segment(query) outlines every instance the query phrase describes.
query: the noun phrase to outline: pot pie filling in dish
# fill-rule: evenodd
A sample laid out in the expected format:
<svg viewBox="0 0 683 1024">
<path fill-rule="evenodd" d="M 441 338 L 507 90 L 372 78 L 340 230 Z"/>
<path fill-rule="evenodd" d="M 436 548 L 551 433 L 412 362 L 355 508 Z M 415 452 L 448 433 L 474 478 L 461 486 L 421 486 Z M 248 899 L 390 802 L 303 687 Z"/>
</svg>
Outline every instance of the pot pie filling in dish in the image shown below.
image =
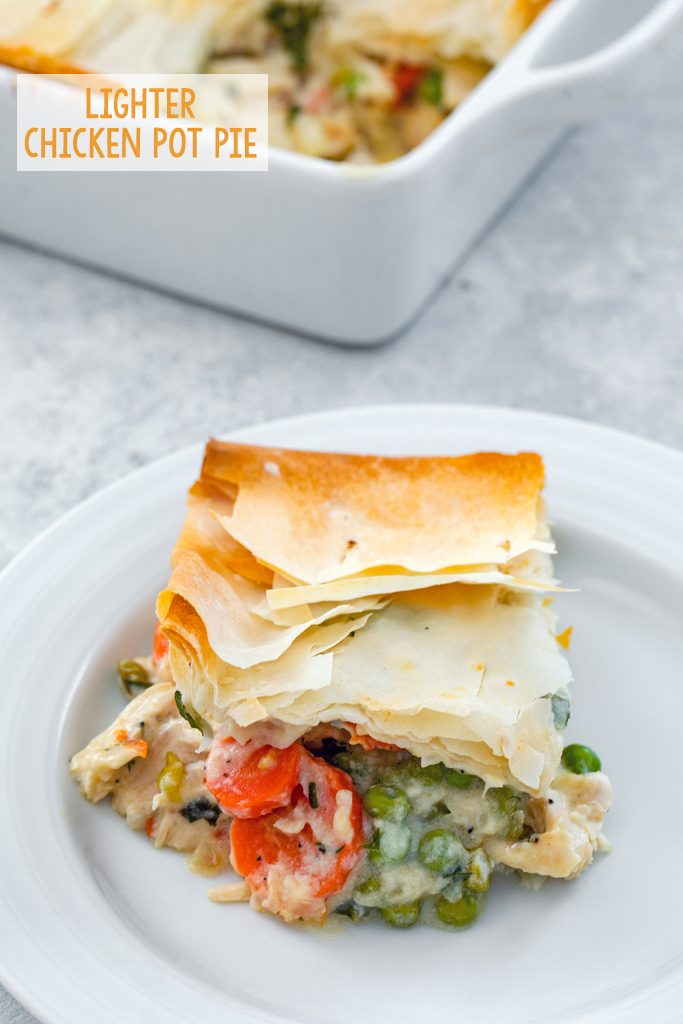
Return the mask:
<svg viewBox="0 0 683 1024">
<path fill-rule="evenodd" d="M 384 162 L 400 157 L 424 140 L 467 96 L 519 38 L 549 0 L 247 0 L 0 0 L 0 62 L 25 70 L 47 73 L 99 72 L 104 73 L 264 73 L 269 75 L 270 144 L 314 156 L 362 163 Z"/>
<path fill-rule="evenodd" d="M 572 629 L 559 632 L 554 612 L 553 545 L 542 502 L 544 471 L 539 455 L 482 453 L 460 457 L 382 457 L 281 450 L 210 441 L 200 477 L 190 490 L 186 519 L 173 552 L 168 587 L 158 596 L 153 655 L 121 662 L 118 672 L 129 702 L 114 723 L 71 759 L 70 770 L 85 797 L 95 803 L 110 795 L 115 810 L 155 845 L 185 852 L 192 870 L 223 877 L 208 895 L 218 902 L 244 902 L 287 920 L 320 923 L 333 914 L 405 928 L 420 922 L 460 930 L 478 918 L 495 875 L 512 874 L 533 889 L 549 878 L 574 879 L 590 864 L 596 851 L 610 848 L 601 830 L 612 791 L 595 751 L 578 743 L 562 744 L 570 710 L 570 669 L 565 656 Z"/>
</svg>

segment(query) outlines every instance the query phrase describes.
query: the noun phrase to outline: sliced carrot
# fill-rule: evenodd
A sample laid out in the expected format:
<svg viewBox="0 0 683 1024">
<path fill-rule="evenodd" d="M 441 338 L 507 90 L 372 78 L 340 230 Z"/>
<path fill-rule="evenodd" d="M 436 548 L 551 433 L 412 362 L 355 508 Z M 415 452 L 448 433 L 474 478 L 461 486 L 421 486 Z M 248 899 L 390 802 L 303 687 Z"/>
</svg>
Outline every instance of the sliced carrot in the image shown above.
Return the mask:
<svg viewBox="0 0 683 1024">
<path fill-rule="evenodd" d="M 148 755 L 148 744 L 144 739 L 138 738 L 130 738 L 126 729 L 117 729 L 114 734 L 115 741 L 124 745 L 135 751 L 137 757 L 146 758 Z"/>
<path fill-rule="evenodd" d="M 342 891 L 362 855 L 364 822 L 362 804 L 347 774 L 302 750 L 299 785 L 290 806 L 257 819 L 235 819 L 230 828 L 231 858 L 235 870 L 245 877 L 252 891 L 264 908 L 288 918 L 321 919 L 326 914 L 326 899 Z"/>
<path fill-rule="evenodd" d="M 303 748 L 298 744 L 282 749 L 267 745 L 262 747 L 253 743 L 239 744 L 231 740 L 215 740 L 209 753 L 206 768 L 206 785 L 226 813 L 238 818 L 257 818 L 289 804 L 298 781 L 300 764 Z"/>
<path fill-rule="evenodd" d="M 158 620 L 155 626 L 152 653 L 152 662 L 157 668 L 167 655 L 169 648 L 169 642 L 162 632 Z"/>
<path fill-rule="evenodd" d="M 136 756 L 145 759 L 148 755 L 148 742 L 142 739 L 131 739 L 126 742 L 126 746 L 135 751 Z"/>
</svg>

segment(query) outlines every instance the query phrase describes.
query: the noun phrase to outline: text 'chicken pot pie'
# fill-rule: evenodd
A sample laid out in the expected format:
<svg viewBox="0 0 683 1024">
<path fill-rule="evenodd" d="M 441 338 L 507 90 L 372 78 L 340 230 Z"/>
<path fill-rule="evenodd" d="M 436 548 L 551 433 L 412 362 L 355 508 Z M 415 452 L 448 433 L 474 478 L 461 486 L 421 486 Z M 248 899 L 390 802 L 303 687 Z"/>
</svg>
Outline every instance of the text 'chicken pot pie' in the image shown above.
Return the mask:
<svg viewBox="0 0 683 1024">
<path fill-rule="evenodd" d="M 0 0 L 0 62 L 37 72 L 172 73 L 229 72 L 269 74 L 271 144 L 330 159 L 381 163 L 401 156 L 422 141 L 466 97 L 523 33 L 549 0 L 300 0 Z"/>
<path fill-rule="evenodd" d="M 158 624 L 152 656 L 122 662 L 118 669 L 130 701 L 112 726 L 71 759 L 71 771 L 88 800 L 111 795 L 116 810 L 155 844 L 187 852 L 192 868 L 209 873 L 235 872 L 209 893 L 218 902 L 242 901 L 291 921 L 322 922 L 331 912 L 405 928 L 419 921 L 459 929 L 478 917 L 495 873 L 514 872 L 532 889 L 547 878 L 573 879 L 608 845 L 601 831 L 612 793 L 596 753 L 581 744 L 563 745 L 562 733 L 569 718 L 569 628 L 558 634 L 552 603 L 552 542 L 541 499 L 545 473 L 539 455 L 482 453 L 457 457 L 378 457 L 271 449 L 210 441 L 200 477 L 190 490 L 187 516 L 173 553 L 170 580 L 157 601 Z"/>
</svg>

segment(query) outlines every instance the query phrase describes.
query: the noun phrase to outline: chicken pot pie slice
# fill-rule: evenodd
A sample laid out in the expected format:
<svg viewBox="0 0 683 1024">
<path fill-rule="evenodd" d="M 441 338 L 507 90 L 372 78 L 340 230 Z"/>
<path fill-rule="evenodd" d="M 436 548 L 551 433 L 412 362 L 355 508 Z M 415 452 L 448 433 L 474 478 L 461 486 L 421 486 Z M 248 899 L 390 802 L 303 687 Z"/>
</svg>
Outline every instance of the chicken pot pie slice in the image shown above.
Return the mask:
<svg viewBox="0 0 683 1024">
<path fill-rule="evenodd" d="M 567 631 L 559 632 L 545 584 L 525 588 L 515 583 L 551 573 L 552 542 L 542 506 L 543 466 L 539 456 L 488 453 L 452 458 L 391 458 L 291 451 L 209 442 L 200 478 L 191 488 L 186 521 L 172 556 L 171 579 L 157 601 L 158 624 L 152 660 L 136 659 L 119 667 L 128 691 L 143 687 L 114 724 L 72 759 L 71 770 L 89 800 L 112 794 L 115 806 L 135 829 L 144 825 L 153 842 L 191 852 L 195 866 L 221 870 L 227 857 L 240 879 L 212 889 L 212 898 L 226 903 L 248 898 L 254 907 L 290 920 L 323 921 L 331 913 L 406 929 L 420 921 L 457 931 L 479 916 L 494 874 L 515 872 L 532 889 L 548 878 L 575 879 L 608 844 L 601 831 L 612 788 L 591 748 L 562 742 L 570 711 Z M 321 602 L 299 600 L 278 609 L 268 599 L 283 591 L 304 592 L 373 576 L 385 579 L 383 592 Z M 455 568 L 480 569 L 484 563 L 497 582 L 443 579 Z M 423 578 L 416 589 L 400 589 L 405 578 Z"/>
</svg>

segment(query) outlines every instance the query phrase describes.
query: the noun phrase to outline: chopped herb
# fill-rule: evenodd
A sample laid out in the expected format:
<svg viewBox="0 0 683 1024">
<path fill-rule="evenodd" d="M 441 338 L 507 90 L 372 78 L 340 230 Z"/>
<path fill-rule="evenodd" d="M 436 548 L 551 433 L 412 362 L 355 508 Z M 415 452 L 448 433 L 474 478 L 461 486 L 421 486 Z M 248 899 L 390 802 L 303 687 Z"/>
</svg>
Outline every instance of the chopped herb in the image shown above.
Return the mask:
<svg viewBox="0 0 683 1024">
<path fill-rule="evenodd" d="M 316 844 L 321 854 L 325 854 L 327 852 L 324 844 L 320 842 L 317 842 Z"/>
<path fill-rule="evenodd" d="M 335 854 L 340 854 L 338 853 L 342 852 L 345 847 L 345 844 L 344 844 L 335 850 Z"/>
<path fill-rule="evenodd" d="M 316 21 L 322 14 L 324 4 L 317 2 L 308 2 L 288 3 L 283 0 L 275 0 L 267 8 L 265 18 L 278 32 L 284 49 L 289 53 L 295 70 L 301 72 L 305 70 L 308 62 L 307 55 L 308 45 L 312 29 Z"/>
<path fill-rule="evenodd" d="M 179 812 L 188 822 L 193 823 L 199 820 L 207 820 L 212 827 L 216 824 L 221 812 L 219 806 L 205 797 L 198 797 L 185 805 Z"/>
<path fill-rule="evenodd" d="M 443 99 L 443 72 L 439 69 L 427 69 L 424 74 L 420 82 L 419 89 L 420 97 L 427 103 L 433 106 L 437 107 L 441 106 Z"/>
<path fill-rule="evenodd" d="M 301 107 L 295 104 L 289 106 L 286 117 L 287 126 L 291 128 L 294 123 L 301 113 Z"/>
<path fill-rule="evenodd" d="M 310 805 L 313 809 L 317 809 L 319 805 L 317 794 L 317 787 L 315 782 L 309 783 L 308 792 L 309 801 Z"/>
<path fill-rule="evenodd" d="M 190 713 L 185 706 L 180 691 L 176 690 L 174 696 L 177 709 L 182 718 L 184 718 L 192 728 L 196 729 L 203 733 L 205 725 L 204 721 L 196 712 Z"/>
</svg>

